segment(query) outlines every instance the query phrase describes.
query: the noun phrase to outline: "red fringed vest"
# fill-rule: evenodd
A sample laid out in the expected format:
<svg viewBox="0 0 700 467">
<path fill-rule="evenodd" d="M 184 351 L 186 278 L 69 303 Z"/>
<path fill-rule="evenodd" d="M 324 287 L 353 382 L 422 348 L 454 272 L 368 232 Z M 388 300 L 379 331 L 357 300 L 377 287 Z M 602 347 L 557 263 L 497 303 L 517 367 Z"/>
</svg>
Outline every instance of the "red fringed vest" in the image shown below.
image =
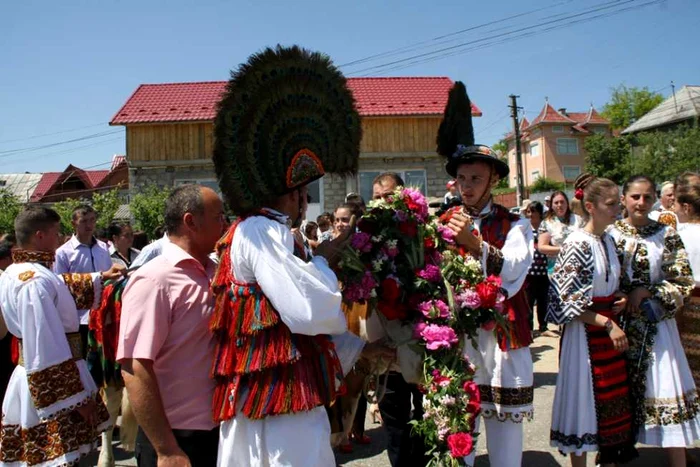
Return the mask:
<svg viewBox="0 0 700 467">
<path fill-rule="evenodd" d="M 215 309 L 210 326 L 216 340 L 215 358 L 211 376 L 217 381 L 213 402 L 213 419 L 218 422 L 234 418 L 240 398 L 244 398 L 241 412 L 250 419 L 261 419 L 271 415 L 277 415 L 308 411 L 316 407 L 332 403 L 340 393 L 336 388 L 336 378 L 342 381 L 342 370 L 330 337 L 326 335 L 309 336 L 291 333 L 258 285 L 237 282 L 232 275 L 230 249 L 237 226 L 245 219 L 238 219 L 217 246 L 220 262 L 212 287 L 216 298 Z M 296 249 L 295 254 L 303 258 L 303 253 Z"/>
<path fill-rule="evenodd" d="M 529 319 L 530 307 L 523 286 L 516 294 L 506 300 L 504 305 L 510 325 L 508 329 L 499 326 L 496 331 L 500 348 L 505 351 L 529 346 L 532 342 L 532 337 L 529 325 Z M 481 220 L 480 232 L 484 241 L 498 249 L 502 249 L 512 225 L 521 218 L 511 213 L 504 207 L 494 203 L 491 213 Z"/>
</svg>

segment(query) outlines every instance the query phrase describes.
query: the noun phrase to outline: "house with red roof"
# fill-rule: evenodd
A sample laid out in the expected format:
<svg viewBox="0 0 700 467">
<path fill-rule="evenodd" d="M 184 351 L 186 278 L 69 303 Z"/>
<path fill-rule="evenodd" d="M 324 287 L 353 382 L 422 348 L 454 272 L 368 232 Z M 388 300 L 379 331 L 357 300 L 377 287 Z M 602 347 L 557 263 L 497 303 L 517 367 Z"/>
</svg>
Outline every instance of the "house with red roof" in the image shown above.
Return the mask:
<svg viewBox="0 0 700 467">
<path fill-rule="evenodd" d="M 65 200 L 69 198 L 78 198 L 91 199 L 94 193 L 118 188 L 128 190 L 129 186 L 129 173 L 126 158 L 122 155 L 115 155 L 109 170 L 84 170 L 70 164 L 63 172 L 47 172 L 42 174 L 29 198 L 29 202 L 38 203 L 52 203 Z"/>
<path fill-rule="evenodd" d="M 427 196 L 443 196 L 448 179 L 443 162 L 435 151 L 435 138 L 453 81 L 446 77 L 397 77 L 393 78 L 348 78 L 348 85 L 354 95 L 362 123 L 363 134 L 358 176 L 351 179 L 343 179 L 330 174 L 310 186 L 311 204 L 307 217 L 314 218 L 320 212 L 333 209 L 343 202 L 347 192 L 358 192 L 367 200 L 371 199 L 372 179 L 383 171 L 397 171 L 408 184 L 420 187 Z M 110 125 L 126 126 L 127 157 L 129 161 L 131 186 L 135 191 L 147 184 L 170 186 L 193 182 L 218 188 L 212 162 L 213 146 L 213 123 L 216 107 L 226 83 L 222 81 L 140 85 L 111 119 Z M 472 103 L 472 114 L 479 117 L 483 113 Z"/>
<path fill-rule="evenodd" d="M 568 183 L 573 182 L 584 169 L 586 155 L 584 147 L 585 139 L 596 134 L 612 136 L 610 123 L 592 107 L 586 112 L 569 112 L 564 108 L 556 109 L 547 101 L 539 114 L 531 123 L 525 117 L 520 121 L 521 146 L 524 177 L 524 184 L 531 185 L 538 177 L 546 177 L 553 180 Z M 516 154 L 514 133 L 510 133 L 505 137 L 508 144 L 508 161 L 510 169 L 510 186 L 516 186 Z"/>
</svg>

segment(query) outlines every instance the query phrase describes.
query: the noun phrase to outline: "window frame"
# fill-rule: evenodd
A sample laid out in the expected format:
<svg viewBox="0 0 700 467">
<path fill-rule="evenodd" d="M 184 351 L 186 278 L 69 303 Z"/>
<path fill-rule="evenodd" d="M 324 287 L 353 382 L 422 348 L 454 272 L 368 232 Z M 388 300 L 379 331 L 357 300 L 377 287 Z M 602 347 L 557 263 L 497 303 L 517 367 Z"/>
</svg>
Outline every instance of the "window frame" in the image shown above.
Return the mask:
<svg viewBox="0 0 700 467">
<path fill-rule="evenodd" d="M 577 138 L 563 137 L 565 138 L 557 138 L 556 143 L 557 155 L 564 156 L 576 156 L 580 155 L 580 150 Z M 575 152 L 562 152 L 560 144 L 561 144 L 565 141 L 569 142 L 573 141 L 575 145 Z"/>
<path fill-rule="evenodd" d="M 530 182 L 533 183 L 538 179 L 541 178 L 540 170 L 535 170 L 530 172 Z"/>
<path fill-rule="evenodd" d="M 528 150 L 531 158 L 532 157 L 540 157 L 541 155 L 541 148 L 540 141 L 536 141 L 528 143 Z M 535 155 L 532 150 L 533 146 L 537 148 L 537 154 Z"/>
<path fill-rule="evenodd" d="M 582 169 L 580 165 L 562 165 L 562 175 L 565 181 L 572 181 L 576 179 L 582 172 Z M 574 168 L 578 170 L 578 172 L 575 176 L 571 178 L 567 178 L 566 173 L 566 169 L 571 169 Z"/>
<path fill-rule="evenodd" d="M 553 126 L 552 127 L 552 133 L 561 134 L 565 133 L 565 130 L 563 125 L 555 125 Z"/>
</svg>

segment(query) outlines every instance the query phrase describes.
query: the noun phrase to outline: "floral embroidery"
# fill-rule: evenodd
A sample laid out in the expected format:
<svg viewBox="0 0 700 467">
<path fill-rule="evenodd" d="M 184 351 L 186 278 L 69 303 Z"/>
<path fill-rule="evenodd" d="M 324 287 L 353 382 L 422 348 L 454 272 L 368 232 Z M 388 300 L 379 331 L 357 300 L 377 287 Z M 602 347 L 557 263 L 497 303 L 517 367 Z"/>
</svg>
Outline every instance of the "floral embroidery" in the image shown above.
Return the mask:
<svg viewBox="0 0 700 467">
<path fill-rule="evenodd" d="M 29 466 L 41 464 L 75 452 L 82 446 L 91 445 L 100 437 L 97 428 L 109 420 L 109 413 L 101 401 L 95 400 L 98 411 L 97 424 L 93 426 L 89 425 L 75 409 L 59 413 L 55 418 L 41 422 L 37 425 L 23 429 L 20 425 L 3 425 L 0 429 L 0 462 L 7 463 L 25 463 Z M 71 463 L 77 464 L 78 459 Z"/>
<path fill-rule="evenodd" d="M 75 301 L 77 310 L 90 309 L 93 307 L 95 299 L 95 292 L 93 282 L 93 278 L 91 274 L 66 273 L 61 275 L 68 289 Z"/>
<path fill-rule="evenodd" d="M 47 407 L 77 394 L 84 390 L 83 384 L 80 379 L 80 374 L 77 366 L 73 360 L 68 360 L 45 369 L 29 374 L 28 378 L 29 390 L 35 405 L 39 409 Z"/>
<path fill-rule="evenodd" d="M 496 418 L 499 422 L 503 422 L 510 421 L 514 423 L 521 423 L 525 420 L 532 421 L 534 413 L 532 409 L 524 411 L 518 412 L 499 412 L 493 409 L 483 409 L 482 407 L 481 414 L 484 418 Z"/>
<path fill-rule="evenodd" d="M 487 275 L 500 275 L 504 262 L 504 255 L 500 249 L 492 245 L 488 245 L 488 254 L 486 263 Z"/>
<path fill-rule="evenodd" d="M 317 155 L 307 149 L 302 149 L 295 154 L 287 170 L 286 179 L 287 188 L 292 189 L 303 185 L 324 175 L 324 171 L 323 166 Z"/>
<path fill-rule="evenodd" d="M 664 211 L 659 215 L 658 222 L 665 225 L 672 227 L 673 229 L 677 229 L 677 220 L 676 216 L 672 213 L 668 211 Z"/>
<path fill-rule="evenodd" d="M 55 259 L 55 255 L 48 252 L 19 249 L 12 250 L 12 258 L 14 263 L 37 263 L 42 265 L 48 269 L 50 269 Z"/>
<path fill-rule="evenodd" d="M 516 407 L 532 404 L 533 398 L 533 387 L 507 388 L 484 385 L 479 385 L 481 404 L 488 403 L 505 406 Z"/>
<path fill-rule="evenodd" d="M 18 278 L 22 281 L 25 282 L 34 277 L 35 273 L 35 271 L 29 270 L 30 271 L 25 271 L 19 274 Z"/>
<path fill-rule="evenodd" d="M 698 402 L 698 393 L 695 391 L 682 395 L 679 399 L 645 399 L 645 412 L 646 418 L 645 423 L 647 426 L 660 425 L 677 425 L 695 419 L 700 411 L 700 405 Z"/>
<path fill-rule="evenodd" d="M 594 268 L 594 263 L 591 244 L 585 241 L 569 241 L 564 244 L 556 263 L 551 279 L 551 284 L 549 292 L 549 302 L 546 320 L 557 324 L 563 324 L 572 320 L 588 309 L 591 303 Z"/>
<path fill-rule="evenodd" d="M 555 442 L 561 446 L 574 446 L 578 449 L 580 449 L 585 445 L 597 445 L 598 443 L 596 434 L 590 433 L 586 433 L 580 436 L 576 435 L 567 435 L 559 431 L 551 430 L 550 433 L 550 440 Z"/>
</svg>

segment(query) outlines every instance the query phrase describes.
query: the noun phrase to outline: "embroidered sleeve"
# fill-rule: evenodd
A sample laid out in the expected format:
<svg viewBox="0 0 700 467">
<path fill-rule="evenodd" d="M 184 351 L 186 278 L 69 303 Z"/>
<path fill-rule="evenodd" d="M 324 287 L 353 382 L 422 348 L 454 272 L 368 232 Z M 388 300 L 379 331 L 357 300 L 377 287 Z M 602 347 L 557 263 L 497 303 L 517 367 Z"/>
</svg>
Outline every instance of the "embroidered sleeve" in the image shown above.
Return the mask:
<svg viewBox="0 0 700 467">
<path fill-rule="evenodd" d="M 18 307 L 24 311 L 20 326 L 22 339 L 21 344 L 21 359 L 26 371 L 30 396 L 41 419 L 52 418 L 65 409 L 73 407 L 85 401 L 91 395 L 83 384 L 78 367 L 74 358 L 53 296 L 49 291 L 52 284 L 42 284 L 43 278 L 39 277 L 27 282 L 20 290 L 18 297 Z M 75 313 L 75 308 L 67 311 Z"/>
<path fill-rule="evenodd" d="M 64 273 L 59 276 L 65 284 L 74 300 L 78 310 L 91 309 L 99 305 L 102 287 L 102 282 L 100 278 L 100 273 Z"/>
<path fill-rule="evenodd" d="M 550 279 L 549 302 L 546 320 L 556 324 L 563 324 L 571 321 L 579 316 L 588 309 L 592 302 L 594 263 L 591 246 L 587 241 L 571 241 L 564 244 L 556 262 L 553 274 Z"/>
<path fill-rule="evenodd" d="M 669 226 L 675 229 L 677 229 L 677 219 L 675 215 L 671 212 L 667 211 L 664 211 L 659 215 L 658 222 L 665 225 Z"/>
<path fill-rule="evenodd" d="M 664 280 L 650 287 L 650 291 L 654 297 L 660 301 L 666 312 L 662 319 L 667 319 L 673 317 L 683 304 L 685 296 L 689 295 L 694 286 L 694 282 L 686 250 L 680 237 L 675 230 L 667 228 L 665 231 L 663 256 L 661 268 L 664 273 Z"/>
<path fill-rule="evenodd" d="M 492 245 L 487 245 L 486 267 L 486 271 L 487 275 L 500 275 L 503 267 L 504 261 L 503 251 Z"/>
</svg>

